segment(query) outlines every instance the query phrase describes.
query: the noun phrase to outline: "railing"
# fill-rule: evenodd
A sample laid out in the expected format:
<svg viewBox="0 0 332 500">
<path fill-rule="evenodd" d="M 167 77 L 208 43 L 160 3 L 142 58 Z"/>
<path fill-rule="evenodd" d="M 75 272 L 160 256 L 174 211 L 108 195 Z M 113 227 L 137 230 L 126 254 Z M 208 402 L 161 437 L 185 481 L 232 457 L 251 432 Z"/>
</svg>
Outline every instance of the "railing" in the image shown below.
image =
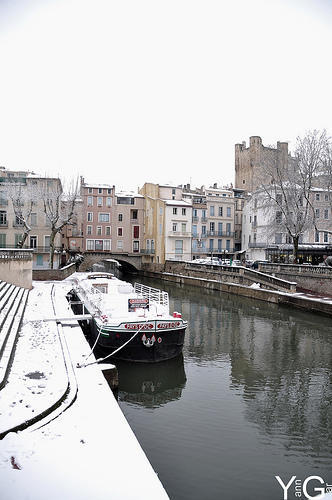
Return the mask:
<svg viewBox="0 0 332 500">
<path fill-rule="evenodd" d="M 31 250 L 23 249 L 6 249 L 0 248 L 0 259 L 3 260 L 31 260 L 32 258 L 32 252 Z"/>
<path fill-rule="evenodd" d="M 140 253 L 148 255 L 154 255 L 155 253 L 155 249 L 140 249 Z"/>
<path fill-rule="evenodd" d="M 234 236 L 234 232 L 228 231 L 208 231 L 207 234 L 209 236 L 219 236 L 228 237 L 232 237 Z"/>
<path fill-rule="evenodd" d="M 332 277 L 332 267 L 326 266 L 299 265 L 293 264 L 278 264 L 280 263 L 272 264 L 274 263 L 265 264 L 263 263 L 259 265 L 260 269 L 264 272 L 278 272 L 286 274 L 295 274 L 306 275 L 306 274 L 324 275 Z"/>
<path fill-rule="evenodd" d="M 168 306 L 169 303 L 168 294 L 167 292 L 138 283 L 135 283 L 134 286 L 135 293 L 149 299 L 149 301 L 165 306 Z"/>
<path fill-rule="evenodd" d="M 191 237 L 191 232 L 183 231 L 169 231 L 168 234 L 169 236 L 173 236 L 177 237 L 181 236 L 186 237 Z"/>
</svg>

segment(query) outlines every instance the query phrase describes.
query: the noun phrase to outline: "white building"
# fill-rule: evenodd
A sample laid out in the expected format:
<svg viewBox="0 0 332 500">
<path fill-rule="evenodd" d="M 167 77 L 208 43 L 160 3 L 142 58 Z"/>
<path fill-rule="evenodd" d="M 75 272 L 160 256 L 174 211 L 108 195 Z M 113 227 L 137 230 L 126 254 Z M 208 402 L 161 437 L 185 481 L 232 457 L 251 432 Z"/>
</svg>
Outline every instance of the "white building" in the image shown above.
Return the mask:
<svg viewBox="0 0 332 500">
<path fill-rule="evenodd" d="M 186 201 L 173 199 L 171 200 L 165 200 L 165 260 L 191 260 L 192 256 L 191 252 L 192 238 L 192 204 Z"/>
</svg>

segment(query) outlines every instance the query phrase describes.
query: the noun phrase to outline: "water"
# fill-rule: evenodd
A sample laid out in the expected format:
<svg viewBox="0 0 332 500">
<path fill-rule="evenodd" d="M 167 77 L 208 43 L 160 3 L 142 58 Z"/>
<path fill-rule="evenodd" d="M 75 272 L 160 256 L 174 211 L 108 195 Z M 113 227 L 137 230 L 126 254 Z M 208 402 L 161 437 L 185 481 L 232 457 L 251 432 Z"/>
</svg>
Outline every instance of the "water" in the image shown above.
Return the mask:
<svg viewBox="0 0 332 500">
<path fill-rule="evenodd" d="M 234 296 L 155 281 L 146 280 L 146 284 L 165 289 L 170 293 L 171 310 L 179 311 L 189 321 L 183 357 L 160 365 L 148 366 L 119 364 L 119 404 L 170 497 L 175 500 L 215 499 L 242 500 L 260 499 L 279 500 L 283 499 L 283 491 L 274 476 L 279 475 L 286 484 L 294 474 L 301 483 L 309 476 L 320 476 L 325 483 L 332 484 L 332 321 L 320 316 Z M 307 494 L 316 495 L 312 488 L 321 486 L 317 480 L 310 480 Z M 288 498 L 294 500 L 295 486 L 295 482 L 289 487 Z"/>
</svg>

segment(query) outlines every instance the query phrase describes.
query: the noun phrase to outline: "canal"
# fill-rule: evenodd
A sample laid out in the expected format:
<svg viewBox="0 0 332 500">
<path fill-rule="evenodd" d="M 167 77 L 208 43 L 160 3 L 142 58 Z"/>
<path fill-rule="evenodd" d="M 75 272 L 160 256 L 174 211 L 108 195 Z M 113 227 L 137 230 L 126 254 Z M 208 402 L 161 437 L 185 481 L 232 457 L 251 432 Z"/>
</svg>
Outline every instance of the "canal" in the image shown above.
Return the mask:
<svg viewBox="0 0 332 500">
<path fill-rule="evenodd" d="M 279 476 L 285 485 L 296 475 L 288 490 L 288 499 L 298 498 L 294 492 L 316 496 L 323 483 L 332 485 L 332 331 L 331 320 L 320 316 L 249 299 L 153 280 L 145 280 L 145 284 L 168 290 L 170 298 L 171 310 L 179 311 L 188 322 L 183 358 L 151 366 L 119 364 L 119 404 L 171 499 L 283 500 L 284 492 L 274 476 Z M 304 484 L 309 476 L 318 476 L 307 481 L 307 488 Z"/>
</svg>

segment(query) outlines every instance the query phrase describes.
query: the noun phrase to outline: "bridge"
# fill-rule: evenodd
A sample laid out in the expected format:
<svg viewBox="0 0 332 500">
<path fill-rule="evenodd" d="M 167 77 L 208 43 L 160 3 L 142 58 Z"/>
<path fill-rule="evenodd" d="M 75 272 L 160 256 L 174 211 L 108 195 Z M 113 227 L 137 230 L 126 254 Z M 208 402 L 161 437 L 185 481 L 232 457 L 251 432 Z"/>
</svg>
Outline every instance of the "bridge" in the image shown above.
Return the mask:
<svg viewBox="0 0 332 500">
<path fill-rule="evenodd" d="M 118 252 L 107 252 L 103 251 L 99 252 L 93 251 L 83 251 L 84 260 L 80 267 L 80 271 L 86 271 L 90 269 L 93 264 L 101 263 L 105 263 L 108 259 L 114 259 L 118 261 L 121 265 L 124 272 L 136 272 L 142 269 L 142 254 L 136 253 L 130 253 L 126 252 L 122 253 Z"/>
</svg>

